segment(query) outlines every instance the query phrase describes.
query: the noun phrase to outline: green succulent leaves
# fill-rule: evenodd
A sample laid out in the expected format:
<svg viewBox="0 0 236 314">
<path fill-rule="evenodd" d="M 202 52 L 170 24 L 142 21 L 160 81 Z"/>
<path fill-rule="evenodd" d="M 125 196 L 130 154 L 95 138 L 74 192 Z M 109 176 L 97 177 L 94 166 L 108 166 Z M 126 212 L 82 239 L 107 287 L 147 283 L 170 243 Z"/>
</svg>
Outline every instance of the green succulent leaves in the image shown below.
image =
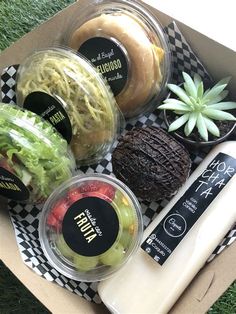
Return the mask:
<svg viewBox="0 0 236 314">
<path fill-rule="evenodd" d="M 188 73 L 182 72 L 183 77 L 184 79 L 183 88 L 174 84 L 168 84 L 168 87 L 179 99 L 169 98 L 165 100 L 163 105 L 159 106 L 158 109 L 170 110 L 180 116 L 170 125 L 168 130 L 169 132 L 174 131 L 184 126 L 184 132 L 186 136 L 189 136 L 196 127 L 198 132 L 203 140 L 208 141 L 208 132 L 217 137 L 221 136 L 218 126 L 211 120 L 227 120 L 236 121 L 236 118 L 231 114 L 224 111 L 227 110 L 236 109 L 236 102 L 229 101 L 221 102 L 228 95 L 228 91 L 224 89 L 228 84 L 230 80 L 230 76 L 221 80 L 210 89 L 204 90 L 204 86 L 201 77 L 197 74 L 195 74 L 193 80 Z"/>
</svg>

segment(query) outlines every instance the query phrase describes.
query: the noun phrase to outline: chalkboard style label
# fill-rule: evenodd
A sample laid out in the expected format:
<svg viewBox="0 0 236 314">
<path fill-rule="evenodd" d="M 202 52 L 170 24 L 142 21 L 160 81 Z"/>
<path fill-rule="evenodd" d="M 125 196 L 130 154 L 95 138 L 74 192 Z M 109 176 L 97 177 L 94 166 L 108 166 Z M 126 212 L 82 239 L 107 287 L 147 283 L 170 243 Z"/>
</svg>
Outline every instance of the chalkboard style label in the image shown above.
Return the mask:
<svg viewBox="0 0 236 314">
<path fill-rule="evenodd" d="M 180 199 L 175 204 L 167 214 L 156 227 L 146 240 L 145 240 L 141 246 L 155 261 L 162 265 L 172 253 L 178 245 L 201 216 L 206 211 L 208 207 L 230 180 L 236 172 L 236 159 L 223 153 L 219 153 L 211 162 L 203 172 L 193 183 Z"/>
<path fill-rule="evenodd" d="M 94 64 L 99 72 L 105 77 L 113 92 L 115 96 L 119 94 L 124 88 L 127 82 L 128 76 L 128 55 L 124 47 L 118 42 L 113 38 L 93 37 L 84 42 L 79 49 L 78 52 L 82 54 Z"/>
<path fill-rule="evenodd" d="M 68 246 L 75 252 L 84 256 L 94 256 L 99 255 L 107 251 L 115 242 L 117 238 L 119 230 L 119 223 L 117 215 L 113 207 L 109 203 L 102 199 L 95 197 L 86 197 L 77 201 L 70 206 L 64 217 L 62 225 L 62 230 L 63 236 Z"/>
<path fill-rule="evenodd" d="M 39 115 L 46 120 L 52 124 L 68 143 L 70 143 L 72 136 L 72 127 L 68 116 L 65 109 L 66 105 L 63 100 L 59 97 L 55 95 L 54 97 L 46 93 L 40 91 L 36 91 L 31 93 L 26 97 L 24 102 L 23 107 Z"/>
<path fill-rule="evenodd" d="M 27 188 L 19 178 L 9 171 L 2 167 L 0 167 L 0 194 L 5 197 L 16 201 L 25 201 L 29 199 L 30 193 L 29 195 L 29 191 Z"/>
</svg>

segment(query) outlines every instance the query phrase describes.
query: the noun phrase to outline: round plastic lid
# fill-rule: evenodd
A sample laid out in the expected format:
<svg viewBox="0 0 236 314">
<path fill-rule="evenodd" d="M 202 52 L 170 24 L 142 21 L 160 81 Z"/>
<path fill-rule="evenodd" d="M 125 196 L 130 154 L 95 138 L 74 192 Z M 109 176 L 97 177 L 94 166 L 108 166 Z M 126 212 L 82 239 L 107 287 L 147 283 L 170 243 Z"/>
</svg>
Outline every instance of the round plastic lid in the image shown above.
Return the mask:
<svg viewBox="0 0 236 314">
<path fill-rule="evenodd" d="M 137 249 L 141 241 L 143 228 L 142 225 L 142 217 L 139 203 L 133 193 L 121 182 L 115 178 L 101 174 L 76 176 L 57 189 L 49 198 L 45 204 L 42 213 L 39 229 L 41 245 L 45 254 L 52 266 L 65 276 L 74 280 L 91 282 L 102 280 L 110 276 L 122 266 L 134 253 Z"/>
<path fill-rule="evenodd" d="M 105 0 L 99 1 L 94 0 L 81 11 L 75 12 L 71 19 L 71 24 L 63 37 L 62 42 L 82 54 L 92 62 L 100 73 L 105 77 L 110 85 L 120 109 L 126 118 L 133 118 L 154 110 L 166 93 L 167 89 L 167 84 L 171 74 L 171 61 L 169 44 L 161 24 L 155 16 L 150 12 L 146 6 L 139 2 L 125 0 L 109 1 Z"/>
<path fill-rule="evenodd" d="M 67 143 L 49 123 L 30 111 L 24 109 L 14 105 L 4 104 L 0 104 L 0 133 L 1 137 L 0 146 L 0 194 L 9 199 L 27 203 L 40 203 L 46 200 L 53 190 L 71 177 L 75 169 L 75 161 Z"/>
<path fill-rule="evenodd" d="M 109 152 L 115 139 L 117 134 L 120 130 L 122 120 L 122 116 L 118 108 L 114 97 L 108 85 L 92 64 L 83 57 L 75 53 L 71 50 L 59 48 L 52 48 L 35 52 L 23 61 L 17 72 L 17 88 L 16 93 L 18 104 L 40 115 L 49 121 L 62 135 L 70 144 L 76 160 L 79 165 L 86 165 L 98 162 Z"/>
</svg>

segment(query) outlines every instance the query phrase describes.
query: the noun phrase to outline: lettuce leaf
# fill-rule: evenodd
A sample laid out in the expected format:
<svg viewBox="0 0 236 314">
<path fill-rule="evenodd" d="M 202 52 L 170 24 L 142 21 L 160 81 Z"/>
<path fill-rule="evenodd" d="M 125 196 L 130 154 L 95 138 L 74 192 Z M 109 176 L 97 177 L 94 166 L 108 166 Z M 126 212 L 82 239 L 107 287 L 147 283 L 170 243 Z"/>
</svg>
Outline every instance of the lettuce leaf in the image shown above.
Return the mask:
<svg viewBox="0 0 236 314">
<path fill-rule="evenodd" d="M 8 161 L 18 175 L 20 175 L 19 164 L 31 175 L 32 200 L 35 201 L 47 198 L 55 188 L 65 181 L 70 178 L 75 167 L 75 162 L 68 148 L 67 142 L 63 139 L 51 125 L 32 112 L 26 110 L 12 105 L 0 104 L 0 153 L 8 158 Z"/>
</svg>

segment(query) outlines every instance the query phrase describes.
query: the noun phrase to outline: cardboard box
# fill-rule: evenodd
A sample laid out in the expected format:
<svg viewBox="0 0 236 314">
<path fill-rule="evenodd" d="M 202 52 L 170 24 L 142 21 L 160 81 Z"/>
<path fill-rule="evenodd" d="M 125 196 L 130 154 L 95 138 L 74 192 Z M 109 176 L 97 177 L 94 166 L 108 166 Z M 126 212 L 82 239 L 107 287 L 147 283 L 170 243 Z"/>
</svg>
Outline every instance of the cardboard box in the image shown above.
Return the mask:
<svg viewBox="0 0 236 314">
<path fill-rule="evenodd" d="M 0 258 L 5 264 L 22 282 L 48 309 L 54 313 L 105 313 L 108 311 L 101 305 L 97 305 L 90 303 L 55 284 L 51 283 L 37 275 L 23 264 L 17 246 L 13 229 L 6 208 L 7 208 L 6 201 L 0 200 L 1 207 L 0 214 Z M 236 243 L 234 243 L 209 264 L 201 270 L 190 285 L 183 294 L 171 311 L 172 314 L 197 313 L 205 313 L 210 307 L 236 278 L 236 270 L 235 266 L 236 254 Z M 179 27 L 199 57 L 204 63 L 212 75 L 217 79 L 228 75 L 232 75 L 231 87 L 236 84 L 236 52 L 232 49 L 223 45 L 219 42 L 208 37 L 184 24 L 184 16 L 178 15 L 178 10 L 173 9 L 168 1 L 160 2 L 150 0 L 144 2 L 149 3 L 151 9 L 165 27 L 174 18 L 164 13 L 173 12 L 173 15 L 177 21 Z M 1 53 L 0 58 L 0 73 L 4 67 L 13 64 L 19 63 L 29 54 L 36 49 L 49 47 L 57 43 L 60 35 L 64 32 L 71 21 L 71 15 L 82 10 L 89 0 L 80 0 L 60 13 L 25 36 Z M 187 23 L 191 26 L 195 25 L 189 17 Z M 232 90 L 232 94 L 236 95 L 236 89 Z M 180 5 L 184 3 L 180 1 Z"/>
</svg>

